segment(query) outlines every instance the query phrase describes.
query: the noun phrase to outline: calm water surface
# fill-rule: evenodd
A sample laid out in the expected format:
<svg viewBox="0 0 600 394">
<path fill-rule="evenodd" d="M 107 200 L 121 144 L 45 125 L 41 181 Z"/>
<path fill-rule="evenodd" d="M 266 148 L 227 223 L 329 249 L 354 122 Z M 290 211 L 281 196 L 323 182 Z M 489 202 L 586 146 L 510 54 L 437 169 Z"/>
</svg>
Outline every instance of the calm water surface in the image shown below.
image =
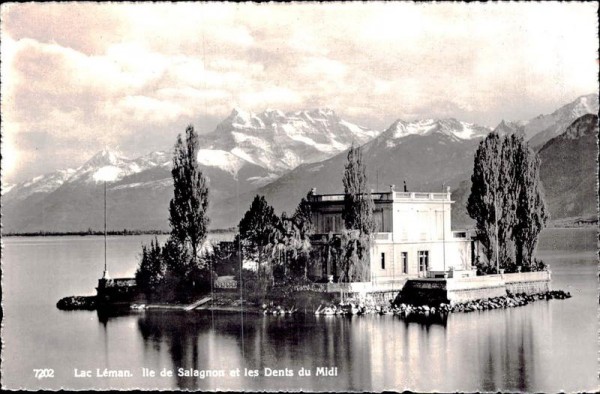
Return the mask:
<svg viewBox="0 0 600 394">
<path fill-rule="evenodd" d="M 334 317 L 296 316 L 286 317 L 198 312 L 145 312 L 112 317 L 99 316 L 96 312 L 64 312 L 56 309 L 55 302 L 63 296 L 92 294 L 103 265 L 103 237 L 53 237 L 5 238 L 2 258 L 3 278 L 2 387 L 15 389 L 152 388 L 279 390 L 330 390 L 497 391 L 598 391 L 598 291 L 595 229 L 551 229 L 543 232 L 538 255 L 551 266 L 554 288 L 570 291 L 574 298 L 566 300 L 539 301 L 521 308 L 450 315 L 445 322 L 408 322 L 393 316 Z M 113 277 L 134 275 L 141 243 L 149 241 L 153 236 L 109 237 L 108 250 L 109 271 Z M 176 376 L 178 368 L 204 370 L 224 370 L 226 377 L 142 377 L 141 368 L 173 370 Z M 245 370 L 291 369 L 294 377 L 243 377 Z M 97 370 L 112 369 L 131 370 L 133 378 L 95 378 Z M 54 368 L 54 378 L 35 379 L 33 369 Z M 337 367 L 337 377 L 315 376 L 317 367 Z M 74 368 L 92 371 L 93 378 L 74 377 Z M 301 368 L 312 371 L 311 377 L 297 375 Z M 238 368 L 242 377 L 229 377 L 229 371 Z"/>
</svg>

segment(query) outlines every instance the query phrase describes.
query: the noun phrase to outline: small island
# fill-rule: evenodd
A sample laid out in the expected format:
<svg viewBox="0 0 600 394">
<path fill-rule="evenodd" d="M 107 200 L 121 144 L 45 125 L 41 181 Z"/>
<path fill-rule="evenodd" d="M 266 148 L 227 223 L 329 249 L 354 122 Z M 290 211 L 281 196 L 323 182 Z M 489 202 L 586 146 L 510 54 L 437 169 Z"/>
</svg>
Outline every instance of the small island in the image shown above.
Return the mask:
<svg viewBox="0 0 600 394">
<path fill-rule="evenodd" d="M 314 188 L 300 201 L 294 213 L 277 215 L 264 197 L 257 195 L 240 221 L 233 241 L 214 243 L 207 242 L 209 193 L 208 182 L 198 167 L 199 141 L 192 125 L 187 127 L 184 137 L 178 136 L 174 151 L 172 172 L 175 192 L 169 206 L 170 237 L 163 245 L 156 239 L 142 247 L 140 262 L 134 278 L 110 278 L 107 267 L 98 283 L 96 297 L 65 297 L 56 304 L 59 309 L 145 310 L 149 309 L 237 311 L 284 315 L 299 312 L 323 315 L 365 314 L 370 313 L 431 316 L 450 313 L 521 306 L 537 300 L 570 298 L 571 294 L 551 289 L 551 272 L 543 262 L 535 258 L 538 236 L 549 220 L 539 182 L 539 157 L 520 136 L 491 133 L 481 143 L 475 155 L 471 190 L 466 209 L 477 225 L 474 230 L 453 231 L 451 224 L 452 197 L 449 187 L 439 192 L 410 192 L 405 182 L 401 192 L 392 185 L 385 191 L 368 190 L 366 171 L 360 147 L 350 147 L 342 178 L 345 192 L 337 194 L 318 194 Z"/>
</svg>

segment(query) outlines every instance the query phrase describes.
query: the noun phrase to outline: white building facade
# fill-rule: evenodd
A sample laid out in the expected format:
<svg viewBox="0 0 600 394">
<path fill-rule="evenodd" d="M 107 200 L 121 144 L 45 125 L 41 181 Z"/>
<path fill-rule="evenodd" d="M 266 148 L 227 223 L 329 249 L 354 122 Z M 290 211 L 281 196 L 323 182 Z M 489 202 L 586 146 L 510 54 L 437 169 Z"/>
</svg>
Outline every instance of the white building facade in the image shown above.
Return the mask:
<svg viewBox="0 0 600 394">
<path fill-rule="evenodd" d="M 397 192 L 392 185 L 389 192 L 370 193 L 374 204 L 373 214 L 376 226 L 371 247 L 370 281 L 375 282 L 383 282 L 416 277 L 443 277 L 445 272 L 449 276 L 470 275 L 476 246 L 467 231 L 451 231 L 451 209 L 453 202 L 450 193 Z M 310 198 L 315 228 L 315 239 L 323 239 L 340 234 L 344 227 L 342 216 L 344 194 L 327 194 L 319 195 L 313 192 Z M 314 276 L 337 276 L 337 267 L 327 259 L 322 259 L 321 266 L 315 269 Z"/>
</svg>

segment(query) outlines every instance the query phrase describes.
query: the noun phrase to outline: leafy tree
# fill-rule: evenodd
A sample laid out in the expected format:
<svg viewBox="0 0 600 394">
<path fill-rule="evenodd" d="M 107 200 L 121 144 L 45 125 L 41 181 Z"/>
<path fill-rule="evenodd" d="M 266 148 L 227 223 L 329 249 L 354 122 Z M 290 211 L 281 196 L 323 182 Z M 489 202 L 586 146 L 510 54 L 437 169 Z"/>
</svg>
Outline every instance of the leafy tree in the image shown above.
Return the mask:
<svg viewBox="0 0 600 394">
<path fill-rule="evenodd" d="M 245 250 L 250 253 L 257 256 L 257 273 L 259 281 L 265 257 L 265 249 L 276 236 L 276 229 L 279 224 L 279 218 L 275 215 L 273 207 L 269 205 L 264 197 L 257 195 L 254 199 L 249 209 L 239 223 L 239 231 L 241 240 Z"/>
<path fill-rule="evenodd" d="M 336 253 L 341 255 L 340 263 L 341 274 L 339 280 L 341 282 L 355 282 L 368 281 L 370 278 L 370 263 L 369 255 L 370 251 L 370 237 L 366 234 L 362 234 L 357 230 L 345 230 L 341 233 L 339 246 L 340 250 Z"/>
<path fill-rule="evenodd" d="M 307 280 L 308 276 L 308 268 L 310 261 L 310 254 L 312 247 L 310 237 L 314 232 L 314 228 L 312 222 L 312 211 L 307 197 L 301 200 L 292 217 L 288 217 L 284 211 L 280 219 L 275 223 L 271 240 L 266 249 L 270 252 L 271 263 L 274 267 L 274 273 L 276 278 L 285 282 L 294 281 L 301 279 Z"/>
<path fill-rule="evenodd" d="M 293 240 L 294 248 L 299 258 L 304 264 L 304 279 L 308 280 L 308 271 L 310 260 L 310 254 L 312 247 L 310 238 L 314 233 L 314 225 L 312 219 L 312 209 L 309 200 L 311 193 L 310 191 L 306 198 L 302 198 L 292 218 L 292 220 L 294 227 L 294 236 Z"/>
<path fill-rule="evenodd" d="M 498 258 L 498 265 L 504 269 L 523 264 L 524 258 L 529 262 L 539 234 L 546 221 L 545 209 L 539 185 L 539 160 L 520 136 L 513 134 L 501 137 L 496 133 L 491 133 L 481 143 L 475 155 L 473 173 L 471 178 L 472 186 L 467 205 L 468 214 L 475 220 L 478 239 L 482 244 L 489 265 Z"/>
<path fill-rule="evenodd" d="M 350 230 L 358 230 L 363 234 L 371 234 L 374 230 L 375 226 L 372 214 L 373 210 L 373 204 L 370 193 L 367 187 L 366 167 L 362 159 L 362 151 L 360 147 L 355 148 L 353 144 L 348 153 L 347 160 L 343 177 L 344 193 L 344 207 L 342 215 L 345 223 L 345 227 Z"/>
<path fill-rule="evenodd" d="M 209 251 L 204 255 L 204 259 L 208 265 L 212 266 L 213 271 L 220 276 L 226 276 L 230 275 L 239 276 L 239 258 L 237 241 L 238 243 L 238 237 L 235 237 L 234 242 L 214 242 L 210 251 Z"/>
<path fill-rule="evenodd" d="M 165 262 L 167 268 L 167 272 L 170 277 L 175 277 L 180 279 L 184 278 L 189 262 L 190 258 L 188 250 L 182 247 L 182 245 L 172 238 L 169 238 L 163 247 L 163 251 L 162 256 Z"/>
<path fill-rule="evenodd" d="M 197 158 L 199 147 L 198 136 L 191 125 L 186 128 L 185 143 L 179 134 L 174 148 L 172 175 L 174 183 L 174 196 L 169 205 L 171 232 L 172 238 L 185 248 L 191 250 L 192 262 L 196 264 L 199 246 L 205 239 L 209 219 L 206 214 L 208 207 L 208 189 L 206 180 L 199 168 Z"/>
<path fill-rule="evenodd" d="M 274 278 L 285 281 L 287 280 L 287 257 L 289 249 L 289 239 L 291 234 L 290 223 L 285 212 L 284 212 L 279 220 L 274 223 L 270 238 L 269 243 L 265 248 L 266 253 L 269 254 L 268 258 L 272 267 L 272 270 Z"/>
<path fill-rule="evenodd" d="M 540 184 L 539 174 L 540 160 L 538 156 L 528 147 L 526 143 L 520 143 L 516 156 L 516 166 L 519 181 L 521 185 L 518 196 L 518 203 L 516 211 L 517 223 L 513 231 L 514 240 L 516 252 L 516 265 L 520 266 L 524 266 L 526 270 L 531 270 L 532 266 L 537 266 L 544 267 L 544 263 L 535 261 L 533 256 L 537 245 L 539 234 L 546 224 L 549 218 Z"/>
<path fill-rule="evenodd" d="M 135 275 L 137 284 L 138 284 L 143 292 L 149 295 L 155 292 L 161 284 L 164 279 L 166 272 L 166 266 L 162 257 L 162 250 L 156 238 L 150 242 L 150 246 L 142 245 L 142 258 Z"/>
</svg>

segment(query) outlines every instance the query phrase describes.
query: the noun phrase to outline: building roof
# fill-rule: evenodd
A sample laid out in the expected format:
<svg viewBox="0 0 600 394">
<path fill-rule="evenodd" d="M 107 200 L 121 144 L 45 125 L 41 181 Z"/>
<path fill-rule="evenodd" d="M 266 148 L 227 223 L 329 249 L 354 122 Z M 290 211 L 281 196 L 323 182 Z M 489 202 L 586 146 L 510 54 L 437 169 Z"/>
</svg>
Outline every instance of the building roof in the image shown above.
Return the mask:
<svg viewBox="0 0 600 394">
<path fill-rule="evenodd" d="M 445 193 L 433 192 L 397 192 L 392 190 L 387 192 L 373 192 L 369 193 L 371 197 L 375 202 L 379 201 L 400 202 L 442 202 L 453 203 L 450 192 Z M 314 202 L 344 202 L 344 193 L 336 194 L 317 194 L 313 192 L 309 197 L 309 201 Z"/>
</svg>

